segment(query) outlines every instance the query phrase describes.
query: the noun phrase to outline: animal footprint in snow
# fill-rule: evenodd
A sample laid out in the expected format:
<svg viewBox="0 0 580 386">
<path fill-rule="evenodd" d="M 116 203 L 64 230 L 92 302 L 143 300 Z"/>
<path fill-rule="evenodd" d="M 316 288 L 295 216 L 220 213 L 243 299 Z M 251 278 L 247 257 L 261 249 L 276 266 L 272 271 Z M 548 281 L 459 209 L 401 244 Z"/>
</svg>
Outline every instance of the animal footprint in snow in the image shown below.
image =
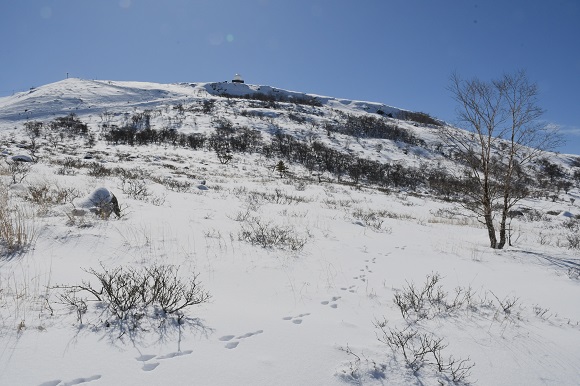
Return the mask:
<svg viewBox="0 0 580 386">
<path fill-rule="evenodd" d="M 353 279 L 358 280 L 362 280 L 360 281 L 366 282 L 366 275 L 364 274 L 361 275 L 353 277 Z"/>
<path fill-rule="evenodd" d="M 141 355 L 135 359 L 138 360 L 136 361 L 143 362 L 142 369 L 144 371 L 152 371 L 156 369 L 159 364 L 159 362 L 157 362 L 145 363 L 156 357 L 156 355 Z"/>
<path fill-rule="evenodd" d="M 151 363 L 145 363 L 142 368 L 143 371 L 152 371 L 156 369 L 159 365 L 159 362 L 155 362 Z"/>
<path fill-rule="evenodd" d="M 340 289 L 344 291 L 347 291 L 348 289 L 348 292 L 354 293 L 356 292 L 355 289 L 356 286 L 354 285 L 349 286 L 351 287 L 341 287 Z"/>
<path fill-rule="evenodd" d="M 259 331 L 251 332 L 247 333 L 240 336 L 236 337 L 236 339 L 243 339 L 256 335 L 263 333 L 263 330 L 257 330 Z"/>
<path fill-rule="evenodd" d="M 335 308 L 335 310 L 338 306 L 335 302 L 341 298 L 340 296 L 335 296 L 330 299 L 332 300 L 327 300 L 321 301 L 321 304 L 324 305 L 329 305 L 331 308 Z"/>
<path fill-rule="evenodd" d="M 225 346 L 225 348 L 229 349 L 233 349 L 237 347 L 239 344 L 239 342 L 228 342 Z"/>
<path fill-rule="evenodd" d="M 301 324 L 303 320 L 301 319 L 304 317 L 310 315 L 310 313 L 305 313 L 295 316 L 288 316 L 281 319 L 285 320 L 292 321 L 292 323 L 297 324 Z"/>
<path fill-rule="evenodd" d="M 90 377 L 84 378 L 79 378 L 66 382 L 59 380 L 50 381 L 42 383 L 40 386 L 73 386 L 89 382 L 100 379 L 102 375 L 95 375 Z"/>
<path fill-rule="evenodd" d="M 155 358 L 159 360 L 163 360 L 191 354 L 194 351 L 190 350 L 182 351 L 175 352 L 160 356 L 143 354 L 136 358 L 136 361 L 143 362 L 142 371 L 153 371 L 159 366 L 160 362 L 155 362 L 145 363 Z"/>
<path fill-rule="evenodd" d="M 180 351 L 171 353 L 161 356 L 160 356 L 156 358 L 162 360 L 166 359 L 169 359 L 177 357 L 191 354 L 194 351 L 192 350 L 187 350 L 185 351 Z"/>
<path fill-rule="evenodd" d="M 137 356 L 136 360 L 141 362 L 145 362 L 150 360 L 156 357 L 156 355 L 142 355 L 138 357 Z"/>
<path fill-rule="evenodd" d="M 239 344 L 239 340 L 241 339 L 245 339 L 253 336 L 259 334 L 263 333 L 263 330 L 256 330 L 258 331 L 246 333 L 242 335 L 238 336 L 232 335 L 226 335 L 219 338 L 219 340 L 223 342 L 227 342 L 225 346 L 224 347 L 228 349 L 232 349 L 236 348 Z M 236 339 L 233 341 L 231 340 Z"/>
</svg>

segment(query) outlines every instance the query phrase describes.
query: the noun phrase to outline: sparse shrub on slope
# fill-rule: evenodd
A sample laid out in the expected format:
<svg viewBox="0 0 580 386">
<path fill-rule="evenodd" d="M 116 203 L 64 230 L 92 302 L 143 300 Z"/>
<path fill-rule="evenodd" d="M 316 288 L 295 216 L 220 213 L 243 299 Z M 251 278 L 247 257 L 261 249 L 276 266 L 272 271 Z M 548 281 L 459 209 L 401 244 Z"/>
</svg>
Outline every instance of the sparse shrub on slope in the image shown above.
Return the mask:
<svg viewBox="0 0 580 386">
<path fill-rule="evenodd" d="M 564 223 L 564 227 L 568 229 L 568 232 L 565 237 L 568 243 L 568 249 L 580 250 L 580 221 L 577 219 L 571 218 Z"/>
<path fill-rule="evenodd" d="M 387 328 L 387 322 L 376 322 L 375 325 L 379 330 L 377 338 L 380 342 L 385 344 L 397 355 L 401 355 L 406 365 L 415 373 L 419 372 L 425 368 L 432 368 L 444 378 L 454 384 L 465 385 L 470 383 L 469 378 L 471 374 L 471 370 L 475 365 L 470 358 L 456 358 L 451 355 L 447 357 L 443 352 L 448 346 L 444 339 L 430 333 L 421 331 L 414 327 L 410 326 L 402 329 L 392 328 Z"/>
<path fill-rule="evenodd" d="M 289 225 L 285 226 L 274 224 L 272 222 L 266 221 L 257 217 L 252 217 L 246 219 L 239 233 L 239 240 L 248 242 L 252 244 L 267 248 L 286 249 L 294 251 L 302 250 L 306 243 L 306 237 L 298 235 L 295 229 Z"/>
<path fill-rule="evenodd" d="M 5 186 L 0 182 L 0 255 L 12 255 L 24 251 L 34 243 L 36 236 L 33 216 L 24 207 L 13 202 Z"/>
<path fill-rule="evenodd" d="M 362 115 L 342 114 L 342 120 L 335 124 L 328 123 L 325 127 L 328 133 L 333 132 L 347 135 L 359 138 L 372 138 L 385 139 L 407 143 L 413 145 L 426 146 L 425 142 L 406 129 L 398 126 L 385 118 L 364 114 Z"/>
<path fill-rule="evenodd" d="M 276 94 L 269 94 L 261 93 L 257 92 L 252 94 L 236 95 L 230 94 L 224 92 L 220 94 L 220 96 L 228 98 L 244 99 L 251 100 L 266 102 L 264 107 L 273 108 L 279 108 L 278 104 L 275 102 L 291 103 L 299 105 L 304 105 L 316 107 L 321 107 L 322 103 L 315 97 L 311 97 L 307 95 L 301 96 L 292 96 L 288 97 L 282 93 Z"/>
<path fill-rule="evenodd" d="M 74 113 L 72 113 L 64 117 L 59 117 L 55 119 L 49 123 L 49 128 L 53 133 L 57 133 L 61 132 L 66 135 L 72 137 L 80 135 L 84 136 L 89 132 L 87 124 L 83 123 Z"/>
<path fill-rule="evenodd" d="M 62 303 L 68 305 L 76 312 L 78 320 L 82 325 L 84 315 L 89 311 L 89 302 L 96 302 L 105 307 L 105 315 L 104 326 L 108 327 L 116 323 L 126 326 L 131 330 L 140 329 L 147 319 L 163 319 L 169 316 L 176 316 L 180 321 L 184 316 L 184 310 L 189 307 L 208 302 L 212 296 L 200 286 L 197 274 L 187 275 L 188 279 L 183 279 L 179 274 L 179 267 L 172 265 L 153 265 L 139 269 L 123 267 L 109 268 L 102 266 L 100 270 L 90 269 L 86 271 L 97 282 L 85 281 L 77 285 L 55 287 L 61 290 L 60 299 Z"/>
<path fill-rule="evenodd" d="M 418 123 L 422 125 L 427 125 L 442 126 L 442 123 L 428 114 L 426 113 L 420 112 L 404 111 L 400 111 L 397 118 L 404 120 L 412 121 Z"/>
<path fill-rule="evenodd" d="M 26 162 L 19 160 L 13 160 L 9 161 L 5 159 L 6 165 L 3 172 L 11 177 L 11 184 L 18 184 L 23 182 L 25 178 L 29 175 L 32 170 L 32 165 L 30 162 Z"/>
<path fill-rule="evenodd" d="M 477 321 L 499 322 L 502 326 L 502 336 L 507 324 L 519 322 L 525 320 L 520 313 L 524 309 L 516 296 L 499 297 L 490 290 L 481 295 L 470 288 L 457 287 L 452 294 L 446 292 L 441 284 L 442 278 L 439 273 L 433 273 L 427 276 L 423 284 L 408 282 L 399 290 L 395 291 L 393 302 L 403 317 L 402 326 L 391 326 L 386 319 L 375 320 L 376 336 L 379 341 L 388 347 L 390 354 L 380 359 L 357 354 L 348 346 L 342 350 L 354 358 L 347 368 L 337 373 L 342 379 L 359 384 L 365 378 L 388 379 L 390 372 L 389 367 L 397 366 L 400 360 L 420 383 L 428 379 L 436 380 L 440 385 L 471 385 L 471 371 L 475 365 L 470 358 L 460 358 L 447 353 L 448 344 L 446 339 L 431 331 L 434 325 L 431 319 L 438 319 L 434 326 L 439 326 L 449 318 L 467 317 Z M 535 305 L 532 310 L 537 317 L 545 321 L 551 316 L 548 309 Z M 569 271 L 570 278 L 575 272 Z"/>
<path fill-rule="evenodd" d="M 55 183 L 51 184 L 46 182 L 28 186 L 28 193 L 25 198 L 39 207 L 39 213 L 44 214 L 48 213 L 51 207 L 58 205 L 69 204 L 74 200 L 80 197 L 82 193 L 76 187 L 61 187 Z"/>
</svg>

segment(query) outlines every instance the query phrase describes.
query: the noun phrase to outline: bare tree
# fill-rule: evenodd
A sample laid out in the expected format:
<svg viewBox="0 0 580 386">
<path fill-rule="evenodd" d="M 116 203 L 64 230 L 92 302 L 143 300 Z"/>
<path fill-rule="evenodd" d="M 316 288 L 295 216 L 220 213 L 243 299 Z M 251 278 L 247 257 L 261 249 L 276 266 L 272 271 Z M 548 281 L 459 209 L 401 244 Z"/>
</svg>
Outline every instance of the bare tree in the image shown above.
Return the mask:
<svg viewBox="0 0 580 386">
<path fill-rule="evenodd" d="M 529 81 L 524 71 L 518 71 L 513 74 L 504 74 L 501 78 L 487 82 L 476 79 L 464 80 L 458 74 L 453 74 L 448 88 L 457 102 L 457 112 L 460 124 L 469 132 L 465 135 L 455 129 L 445 126 L 441 130 L 444 140 L 454 148 L 455 154 L 466 166 L 469 179 L 466 191 L 471 198 L 469 208 L 485 225 L 488 232 L 491 248 L 502 249 L 506 243 L 506 224 L 509 211 L 514 205 L 528 194 L 527 184 L 529 177 L 526 172 L 526 167 L 544 152 L 554 149 L 560 142 L 561 138 L 555 129 L 539 121 L 544 111 L 537 104 L 538 89 L 536 84 Z M 496 233 L 496 221 L 499 221 L 499 241 Z"/>
<path fill-rule="evenodd" d="M 24 124 L 26 135 L 30 138 L 30 143 L 29 150 L 34 157 L 38 148 L 37 144 L 37 140 L 40 136 L 44 126 L 43 122 L 33 121 L 28 121 Z"/>
</svg>

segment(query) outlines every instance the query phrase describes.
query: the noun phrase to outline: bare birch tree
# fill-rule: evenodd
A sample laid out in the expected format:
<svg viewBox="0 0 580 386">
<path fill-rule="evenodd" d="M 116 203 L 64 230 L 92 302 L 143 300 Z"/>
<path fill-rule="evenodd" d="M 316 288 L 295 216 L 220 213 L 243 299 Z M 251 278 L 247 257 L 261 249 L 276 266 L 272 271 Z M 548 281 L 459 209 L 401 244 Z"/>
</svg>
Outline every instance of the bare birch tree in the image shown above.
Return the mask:
<svg viewBox="0 0 580 386">
<path fill-rule="evenodd" d="M 445 127 L 440 130 L 444 140 L 451 145 L 457 157 L 465 164 L 469 178 L 466 191 L 471 199 L 471 205 L 467 206 L 487 228 L 491 248 L 502 249 L 507 241 L 507 218 L 512 207 L 529 193 L 527 188 L 529 177 L 526 172 L 526 167 L 544 152 L 554 149 L 561 142 L 557 131 L 539 121 L 544 111 L 537 104 L 538 89 L 536 84 L 529 81 L 524 71 L 518 71 L 513 74 L 505 74 L 499 79 L 487 82 L 474 78 L 467 81 L 456 74 L 451 75 L 449 89 L 457 103 L 457 112 L 460 123 L 468 132 L 465 136 L 453 128 Z M 498 240 L 496 228 L 500 227 Z"/>
</svg>

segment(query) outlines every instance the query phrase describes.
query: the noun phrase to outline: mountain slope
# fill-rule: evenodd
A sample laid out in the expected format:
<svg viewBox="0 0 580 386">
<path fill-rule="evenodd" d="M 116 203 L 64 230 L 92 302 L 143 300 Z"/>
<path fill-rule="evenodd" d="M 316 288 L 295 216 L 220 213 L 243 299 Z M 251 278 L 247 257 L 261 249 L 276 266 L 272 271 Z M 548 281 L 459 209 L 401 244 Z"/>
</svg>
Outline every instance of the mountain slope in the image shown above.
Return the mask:
<svg viewBox="0 0 580 386">
<path fill-rule="evenodd" d="M 5 161 L 0 176 L 0 248 L 0 384 L 57 386 L 90 384 L 117 385 L 438 385 L 477 384 L 575 385 L 580 368 L 580 332 L 578 235 L 579 195 L 577 186 L 554 197 L 534 196 L 521 203 L 522 215 L 511 219 L 512 246 L 498 252 L 487 247 L 486 230 L 453 199 L 455 192 L 439 196 L 428 183 L 394 185 L 395 177 L 412 183 L 412 176 L 395 173 L 460 168 L 438 144 L 435 126 L 396 118 L 401 110 L 378 104 L 307 95 L 262 86 L 209 83 L 166 85 L 131 82 L 84 81 L 71 79 L 0 100 L 0 141 Z M 140 272 L 162 266 L 178 269 L 174 277 L 188 284 L 193 277 L 212 299 L 171 315 L 155 305 L 130 307 L 125 320 L 113 312 L 111 300 L 98 291 L 100 284 L 95 272 Z M 384 184 L 351 172 L 329 172 L 321 158 L 309 157 L 308 151 L 364 167 L 383 165 L 392 178 Z M 108 204 L 89 199 L 103 196 L 103 187 L 115 195 L 121 216 L 117 217 Z M 229 139 L 231 160 L 222 159 L 211 144 L 223 136 Z M 50 124 L 72 112 L 87 127 Z M 432 353 L 420 355 L 421 348 L 440 341 L 440 370 Z M 37 137 L 25 131 L 26 120 L 44 122 Z M 12 156 L 32 153 L 37 162 L 32 164 L 12 162 Z M 366 135 L 358 120 L 386 130 Z M 392 338 L 409 336 L 404 352 Z M 8 227 L 24 238 L 22 244 L 8 237 Z M 572 170 L 575 158 L 570 157 L 559 164 Z M 280 160 L 288 167 L 287 173 L 274 169 Z M 248 142 L 237 142 L 245 132 Z"/>
</svg>

